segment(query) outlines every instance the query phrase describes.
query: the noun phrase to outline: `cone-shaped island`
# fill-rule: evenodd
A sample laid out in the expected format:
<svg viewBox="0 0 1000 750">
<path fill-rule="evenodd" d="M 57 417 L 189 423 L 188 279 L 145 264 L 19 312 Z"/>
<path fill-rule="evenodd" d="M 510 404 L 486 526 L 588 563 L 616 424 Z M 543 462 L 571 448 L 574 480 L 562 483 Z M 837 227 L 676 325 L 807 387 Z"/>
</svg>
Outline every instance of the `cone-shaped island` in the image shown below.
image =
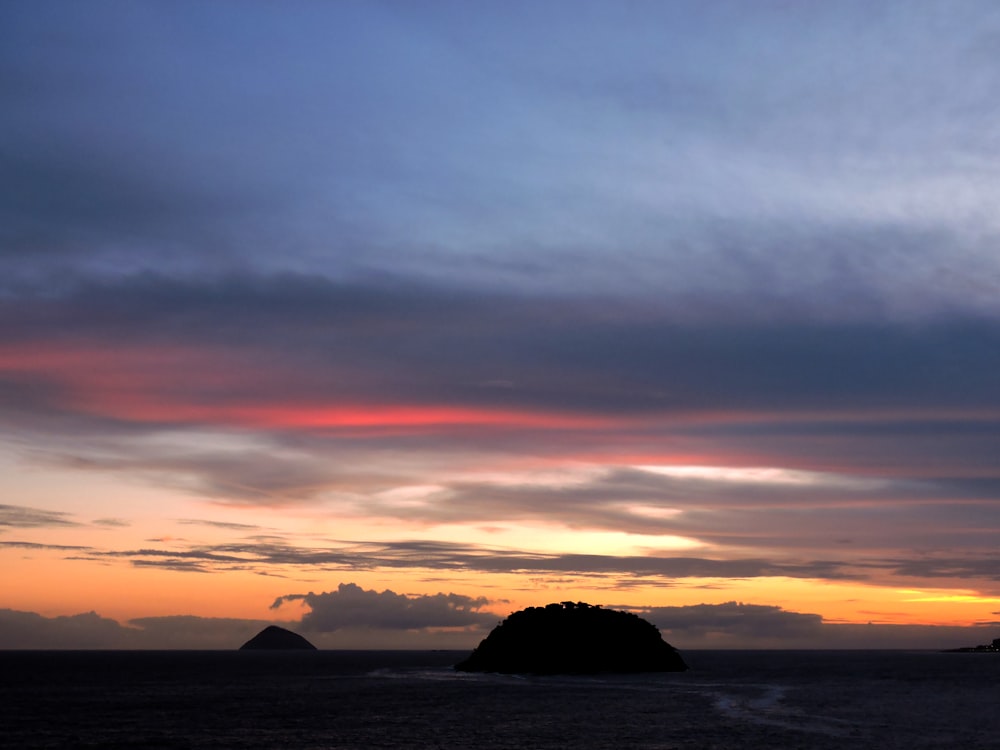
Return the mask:
<svg viewBox="0 0 1000 750">
<path fill-rule="evenodd" d="M 254 637 L 242 645 L 239 650 L 316 650 L 316 647 L 303 637 L 289 630 L 276 626 L 268 626 Z"/>
<path fill-rule="evenodd" d="M 677 651 L 664 641 L 654 625 L 634 614 L 581 603 L 564 602 L 543 607 L 531 607 L 514 613 L 494 628 L 469 657 L 455 666 L 455 670 L 472 672 L 559 674 L 624 673 L 685 671 L 687 666 Z"/>
</svg>

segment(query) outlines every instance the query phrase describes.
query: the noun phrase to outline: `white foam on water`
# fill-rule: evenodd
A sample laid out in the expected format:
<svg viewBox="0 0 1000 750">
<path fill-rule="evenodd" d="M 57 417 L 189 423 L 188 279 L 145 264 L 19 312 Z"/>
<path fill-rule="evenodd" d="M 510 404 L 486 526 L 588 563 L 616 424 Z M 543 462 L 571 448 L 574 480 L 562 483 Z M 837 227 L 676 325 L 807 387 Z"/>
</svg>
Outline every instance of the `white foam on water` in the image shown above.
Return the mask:
<svg viewBox="0 0 1000 750">
<path fill-rule="evenodd" d="M 700 686 L 713 696 L 713 706 L 727 718 L 760 726 L 767 726 L 835 737 L 843 737 L 852 734 L 856 727 L 849 723 L 833 717 L 808 713 L 800 709 L 788 705 L 786 701 L 790 688 L 780 684 L 742 684 L 739 691 L 734 691 L 732 685 L 707 685 Z"/>
</svg>

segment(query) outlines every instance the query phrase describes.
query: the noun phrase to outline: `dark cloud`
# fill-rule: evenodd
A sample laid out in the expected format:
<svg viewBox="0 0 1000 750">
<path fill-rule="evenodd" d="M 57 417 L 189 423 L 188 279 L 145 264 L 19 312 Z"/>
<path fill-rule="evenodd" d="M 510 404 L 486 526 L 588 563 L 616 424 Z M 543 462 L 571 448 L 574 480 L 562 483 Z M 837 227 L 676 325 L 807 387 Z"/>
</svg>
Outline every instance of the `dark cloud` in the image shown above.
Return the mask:
<svg viewBox="0 0 1000 750">
<path fill-rule="evenodd" d="M 160 559 L 140 559 L 131 560 L 132 565 L 139 568 L 155 568 L 177 572 L 192 573 L 209 573 L 213 571 L 209 568 L 196 561 L 172 558 Z"/>
<path fill-rule="evenodd" d="M 60 153 L 37 142 L 34 149 L 26 148 L 19 153 L 0 153 L 0 168 L 11 177 L 0 192 L 0 217 L 4 218 L 2 234 L 4 251 L 0 257 L 12 269 L 45 268 L 39 261 L 50 255 L 68 270 L 84 273 L 116 260 L 142 267 L 135 250 L 136 246 L 148 253 L 145 263 L 151 263 L 156 253 L 192 241 L 191 228 L 217 220 L 231 209 L 193 180 L 187 184 L 169 184 L 170 177 L 152 163 L 153 153 L 129 163 L 120 152 L 107 147 L 88 154 L 70 151 Z M 206 226 L 199 226 L 201 251 L 210 251 L 213 237 Z M 132 245 L 131 253 L 124 252 L 124 245 Z"/>
<path fill-rule="evenodd" d="M 947 626 L 872 624 L 849 624 L 827 621 L 819 615 L 790 611 L 777 606 L 735 602 L 632 609 L 658 626 L 666 641 L 681 649 L 722 648 L 832 649 L 941 649 L 962 647 L 990 641 L 990 624 L 984 623 L 969 627 Z"/>
<path fill-rule="evenodd" d="M 188 615 L 137 618 L 124 624 L 93 612 L 68 616 L 47 617 L 31 612 L 0 609 L 0 649 L 235 649 L 272 622 L 257 620 L 197 617 Z"/>
<path fill-rule="evenodd" d="M 484 597 L 475 598 L 456 594 L 414 595 L 398 594 L 389 590 L 382 591 L 366 590 L 352 583 L 342 584 L 334 592 L 282 595 L 272 605 L 273 609 L 280 608 L 284 603 L 298 601 L 305 603 L 311 610 L 302 617 L 301 624 L 305 630 L 327 632 L 345 629 L 368 628 L 395 630 L 423 630 L 435 628 L 481 628 L 496 621 L 496 615 L 482 610 L 491 603 Z"/>
<path fill-rule="evenodd" d="M 0 153 L 0 168 L 11 177 L 0 190 L 2 289 L 23 285 L 53 288 L 76 276 L 99 276 L 156 267 L 186 270 L 237 266 L 248 235 L 267 233 L 266 219 L 297 192 L 295 181 L 261 165 L 268 150 L 250 144 L 264 134 L 251 123 L 261 123 L 261 117 L 241 117 L 227 108 L 237 102 L 203 86 L 225 67 L 204 60 L 204 51 L 172 34 L 184 26 L 181 15 L 162 14 L 150 6 L 101 19 L 102 9 L 85 15 L 68 8 L 4 13 L 0 82 L 9 104 L 0 120 L 5 146 Z M 201 147 L 188 139 L 200 131 Z M 260 154 L 255 160 L 235 144 Z"/>
<path fill-rule="evenodd" d="M 780 576 L 837 580 L 863 578 L 866 574 L 852 569 L 850 563 L 820 560 L 802 561 L 778 561 L 755 558 L 716 559 L 703 557 L 669 556 L 627 556 L 572 554 L 508 554 L 499 554 L 493 559 L 477 562 L 473 555 L 463 556 L 456 555 L 454 559 L 471 568 L 495 572 L 550 572 L 613 577 L 619 576 L 625 579 L 641 577 L 668 582 L 680 578 L 728 578 L 733 579 Z"/>
<path fill-rule="evenodd" d="M 612 466 L 580 477 L 567 474 L 565 483 L 554 485 L 550 480 L 533 483 L 529 475 L 519 483 L 512 481 L 502 483 L 455 481 L 445 483 L 439 491 L 427 494 L 433 502 L 413 510 L 414 517 L 441 520 L 488 519 L 534 515 L 543 518 L 560 518 L 575 525 L 627 523 L 634 506 L 653 506 L 663 509 L 719 510 L 844 507 L 870 504 L 873 500 L 886 507 L 939 500 L 976 502 L 992 500 L 1000 489 L 1000 480 L 992 478 L 972 479 L 929 478 L 925 479 L 889 478 L 833 473 L 798 472 L 763 469 L 756 477 L 750 468 L 741 473 L 721 467 L 714 478 L 710 467 L 703 467 L 703 475 L 669 474 L 669 466 L 663 470 Z M 630 531 L 667 531 L 677 528 L 675 521 L 636 516 L 632 514 Z M 378 508 L 383 513 L 391 512 L 390 507 Z"/>
<path fill-rule="evenodd" d="M 1000 556 L 991 553 L 981 557 L 972 556 L 964 557 L 930 556 L 911 559 L 893 559 L 879 562 L 898 575 L 929 579 L 942 578 L 973 580 L 981 581 L 985 580 L 1000 581 Z M 995 535 L 995 529 L 988 532 Z"/>
<path fill-rule="evenodd" d="M 101 554 L 92 547 L 77 545 L 67 545 L 40 543 L 26 541 L 0 540 L 0 548 L 6 548 L 36 550 L 75 551 L 85 551 Z"/>
<path fill-rule="evenodd" d="M 761 472 L 756 478 L 751 471 L 727 477 L 670 475 L 632 468 L 615 468 L 581 477 L 567 476 L 563 483 L 532 483 L 529 477 L 521 483 L 447 482 L 428 492 L 422 504 L 396 506 L 390 498 L 369 498 L 366 511 L 418 521 L 459 522 L 521 521 L 564 524 L 573 528 L 618 531 L 651 536 L 674 535 L 709 543 L 787 550 L 835 550 L 849 539 L 853 556 L 884 550 L 889 536 L 897 548 L 947 548 L 960 544 L 988 547 L 987 538 L 998 531 L 996 509 L 998 482 L 993 478 L 889 478 L 828 473 Z"/>
<path fill-rule="evenodd" d="M 771 606 L 729 602 L 715 605 L 707 604 L 651 608 L 640 613 L 679 642 L 711 638 L 713 634 L 721 634 L 748 642 L 772 639 L 776 641 L 796 640 L 818 637 L 823 627 L 823 619 L 820 615 L 791 612 L 776 606 Z"/>
<path fill-rule="evenodd" d="M 880 624 L 854 625 L 825 622 L 817 615 L 789 611 L 776 606 L 729 602 L 724 604 L 642 608 L 626 607 L 657 624 L 666 640 L 682 650 L 705 648 L 904 648 L 943 649 L 987 643 L 995 636 L 995 621 L 968 627 L 910 626 Z M 183 615 L 135 618 L 123 624 L 92 612 L 70 616 L 48 617 L 33 613 L 0 608 L 0 647 L 10 649 L 235 649 L 273 621 Z M 406 614 L 406 601 L 399 602 L 376 592 L 363 592 L 376 597 L 364 600 L 375 607 L 366 618 L 360 597 L 345 597 L 345 604 L 353 605 L 344 617 L 332 616 L 339 629 L 333 632 L 307 627 L 308 612 L 300 622 L 279 621 L 278 625 L 308 633 L 310 640 L 322 648 L 382 648 L 393 647 L 472 648 L 504 613 L 469 612 L 466 616 L 450 608 L 474 606 L 477 600 L 457 595 L 440 601 L 432 597 L 402 597 L 425 610 Z M 455 624 L 451 626 L 433 625 L 450 617 Z M 339 592 L 330 592 L 313 597 L 330 597 Z M 350 625 L 339 625 L 350 618 Z"/>
<path fill-rule="evenodd" d="M 142 566 L 161 565 L 171 567 L 180 565 L 182 569 L 195 569 L 183 567 L 189 563 L 196 566 L 199 562 L 228 564 L 245 562 L 246 558 L 240 556 L 220 553 L 213 550 L 226 548 L 222 546 L 214 549 L 162 550 L 149 548 L 133 550 L 107 551 L 96 553 L 94 557 L 112 557 L 129 559 L 133 564 Z"/>
<path fill-rule="evenodd" d="M 269 621 L 233 618 L 215 618 L 186 615 L 171 615 L 152 617 L 137 617 L 128 621 L 128 627 L 141 630 L 141 637 L 147 648 L 166 649 L 214 649 L 231 650 L 237 648 L 270 624 L 275 624 Z M 297 627 L 297 624 L 282 622 L 284 627 Z"/>
<path fill-rule="evenodd" d="M 364 492 L 391 488 L 398 477 L 384 469 L 387 451 L 445 462 L 448 455 L 519 452 L 562 458 L 594 451 L 613 462 L 615 452 L 714 456 L 737 464 L 894 475 L 901 481 L 929 471 L 942 478 L 941 491 L 994 497 L 993 458 L 1000 443 L 999 402 L 990 374 L 1000 366 L 1000 329 L 990 320 L 956 319 L 920 323 L 789 321 L 683 322 L 656 306 L 579 297 L 545 300 L 503 293 L 469 293 L 397 278 L 337 281 L 297 274 L 237 275 L 198 281 L 144 273 L 113 282 L 87 283 L 68 294 L 2 303 L 11 355 L 23 363 L 0 378 L 0 420 L 38 443 L 36 454 L 65 465 L 134 474 L 209 496 L 249 504 L 303 503 L 329 490 Z M 133 438 L 170 429 L 229 429 L 245 407 L 304 413 L 355 405 L 362 410 L 385 404 L 518 415 L 498 427 L 433 422 L 410 427 L 387 424 L 303 427 L 260 418 L 258 445 L 222 450 L 150 446 Z M 637 478 L 620 475 L 585 490 L 668 499 L 691 490 L 703 501 L 713 492 L 754 501 L 752 487 L 660 484 L 640 493 Z M 73 343 L 81 352 L 71 365 L 34 365 L 17 347 Z M 119 396 L 113 376 L 128 370 L 135 400 L 157 402 L 151 413 L 106 410 Z M 517 491 L 471 485 L 452 487 L 456 498 L 475 493 L 485 505 L 518 504 Z M 772 503 L 805 489 L 759 489 Z M 924 496 L 934 485 L 896 485 L 890 490 Z M 474 505 L 456 501 L 430 510 L 445 515 Z M 116 342 L 89 353 L 82 342 Z M 177 352 L 158 360 L 155 349 Z"/>
<path fill-rule="evenodd" d="M 319 438 L 311 444 L 295 446 L 292 439 L 285 448 L 280 437 L 274 441 L 264 436 L 250 444 L 220 450 L 216 443 L 197 441 L 192 446 L 177 438 L 167 445 L 162 441 L 145 442 L 142 437 L 155 436 L 160 430 L 146 428 L 118 431 L 113 427 L 102 437 L 94 439 L 87 447 L 76 444 L 63 433 L 62 439 L 53 438 L 46 447 L 31 452 L 30 460 L 39 465 L 82 471 L 127 474 L 158 486 L 166 486 L 238 505 L 277 505 L 308 501 L 325 491 L 340 489 L 357 493 L 369 488 L 385 489 L 392 486 L 392 472 L 382 475 L 362 465 L 363 459 L 356 459 L 345 466 L 333 461 L 339 457 L 357 456 L 363 452 L 360 446 Z M 248 531 L 262 528 L 255 525 L 195 520 L 179 520 L 188 525 L 202 525 Z"/>
<path fill-rule="evenodd" d="M 729 559 L 681 556 L 632 556 L 538 553 L 434 541 L 398 542 L 351 542 L 329 547 L 302 547 L 285 544 L 247 542 L 196 546 L 190 544 L 187 549 L 148 549 L 105 551 L 94 550 L 76 559 L 125 559 L 136 565 L 199 572 L 234 570 L 268 571 L 282 568 L 332 570 L 417 569 L 498 573 L 568 573 L 625 580 L 643 578 L 666 581 L 692 577 L 749 578 L 767 576 L 780 576 L 840 580 L 865 577 L 865 564 L 858 562 L 822 560 L 772 560 L 740 557 Z"/>
<path fill-rule="evenodd" d="M 51 10 L 3 10 L 0 69 L 7 171 L 15 176 L 6 225 L 37 258 L 57 247 L 81 247 L 87 274 L 117 273 L 122 259 L 142 268 L 218 268 L 210 256 L 227 247 L 231 265 L 302 267 L 332 276 L 350 266 L 447 279 L 454 287 L 501 286 L 565 291 L 590 286 L 619 295 L 680 296 L 711 309 L 767 299 L 789 310 L 857 311 L 975 308 L 988 293 L 971 294 L 988 276 L 974 272 L 993 241 L 983 218 L 992 198 L 989 170 L 967 167 L 989 162 L 997 69 L 987 51 L 997 22 L 974 3 L 952 14 L 862 15 L 853 6 L 777 15 L 732 6 L 706 14 L 689 5 L 582 14 L 568 24 L 565 8 L 533 9 L 527 23 L 486 11 L 413 13 L 379 6 L 302 6 L 278 16 L 264 4 L 243 8 L 235 25 L 229 8 L 182 6 Z"/>
<path fill-rule="evenodd" d="M 50 618 L 31 612 L 24 612 L 0 608 L 0 647 L 15 649 L 88 649 L 125 648 L 136 647 L 138 632 L 122 626 L 114 620 L 102 617 L 94 612 L 83 614 Z"/>
<path fill-rule="evenodd" d="M 110 283 L 84 285 L 63 297 L 12 301 L 4 305 L 8 341 L 86 339 L 192 347 L 237 345 L 262 368 L 253 391 L 231 395 L 275 399 L 279 393 L 260 388 L 295 385 L 300 398 L 346 394 L 420 402 L 567 409 L 593 413 L 690 413 L 769 410 L 898 410 L 979 408 L 991 414 L 999 405 L 987 374 L 1000 363 L 1000 328 L 992 321 L 960 318 L 922 323 L 789 321 L 678 322 L 668 306 L 616 302 L 613 312 L 605 299 L 532 299 L 505 293 L 471 293 L 402 280 L 338 282 L 292 274 L 244 275 L 198 282 L 145 273 Z M 480 384 L 499 380 L 513 387 L 484 389 Z M 337 374 L 342 391 L 330 390 L 330 375 Z"/>
<path fill-rule="evenodd" d="M 902 550 L 893 558 L 875 555 L 873 550 L 849 540 L 832 540 L 828 532 L 824 542 L 814 545 L 828 553 L 827 557 L 806 554 L 807 544 L 801 544 L 800 555 L 794 556 L 787 550 L 772 557 L 671 555 L 667 554 L 613 555 L 532 552 L 470 544 L 430 541 L 367 542 L 338 542 L 329 546 L 297 546 L 272 537 L 225 544 L 196 545 L 173 539 L 171 549 L 101 550 L 96 548 L 38 544 L 27 542 L 0 542 L 0 546 L 75 552 L 71 559 L 95 561 L 120 558 L 138 567 L 162 568 L 182 572 L 213 573 L 240 570 L 263 574 L 299 577 L 307 571 L 414 570 L 541 575 L 570 575 L 604 581 L 611 588 L 628 588 L 640 584 L 670 585 L 685 578 L 734 580 L 773 577 L 836 581 L 894 580 L 900 585 L 950 586 L 1000 592 L 995 583 L 1000 579 L 1000 571 L 994 554 L 971 548 L 962 556 Z M 719 537 L 736 539 L 742 544 L 771 543 L 771 537 L 751 533 L 741 536 L 731 533 Z M 984 532 L 982 546 L 991 550 L 986 541 L 993 535 Z M 778 540 L 787 547 L 795 546 Z"/>
<path fill-rule="evenodd" d="M 69 527 L 81 525 L 72 519 L 70 513 L 13 505 L 0 505 L 0 527 L 29 528 L 54 527 Z"/>
</svg>

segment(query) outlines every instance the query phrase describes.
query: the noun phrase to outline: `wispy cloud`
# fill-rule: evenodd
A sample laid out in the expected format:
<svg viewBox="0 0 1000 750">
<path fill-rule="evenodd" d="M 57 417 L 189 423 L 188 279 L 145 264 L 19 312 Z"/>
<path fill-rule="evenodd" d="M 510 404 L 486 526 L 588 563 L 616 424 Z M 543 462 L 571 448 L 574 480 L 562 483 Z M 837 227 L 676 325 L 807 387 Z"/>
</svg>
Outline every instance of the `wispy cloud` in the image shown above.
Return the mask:
<svg viewBox="0 0 1000 750">
<path fill-rule="evenodd" d="M 91 521 L 94 525 L 112 528 L 123 528 L 128 527 L 131 525 L 129 521 L 118 518 L 102 518 Z"/>
<path fill-rule="evenodd" d="M 70 513 L 15 505 L 0 505 L 0 527 L 21 528 L 66 527 L 78 526 L 79 522 L 72 519 Z"/>
<path fill-rule="evenodd" d="M 177 522 L 183 525 L 194 525 L 242 532 L 257 531 L 262 529 L 262 527 L 252 524 L 202 519 L 179 519 Z"/>
<path fill-rule="evenodd" d="M 288 543 L 235 543 L 196 545 L 174 541 L 170 548 L 147 548 L 128 550 L 107 550 L 12 543 L 17 546 L 74 551 L 74 559 L 93 561 L 119 559 L 139 567 L 156 567 L 181 572 L 212 573 L 243 571 L 299 577 L 307 573 L 389 570 L 407 570 L 443 573 L 496 573 L 538 576 L 572 576 L 605 581 L 605 588 L 629 589 L 639 582 L 667 586 L 686 579 L 734 580 L 773 577 L 840 582 L 871 582 L 893 580 L 897 585 L 922 583 L 964 589 L 977 585 L 984 591 L 995 590 L 1000 573 L 993 557 L 970 551 L 966 556 L 943 557 L 917 552 L 891 559 L 866 556 L 829 557 L 792 556 L 750 557 L 730 554 L 724 557 L 688 556 L 654 554 L 636 555 L 553 553 L 447 542 L 422 540 L 391 542 L 341 542 L 324 546 L 300 546 Z"/>
<path fill-rule="evenodd" d="M 82 551 L 100 553 L 99 551 L 89 546 L 56 544 L 14 540 L 0 540 L 0 548 L 36 550 L 71 551 L 78 552 Z"/>
</svg>

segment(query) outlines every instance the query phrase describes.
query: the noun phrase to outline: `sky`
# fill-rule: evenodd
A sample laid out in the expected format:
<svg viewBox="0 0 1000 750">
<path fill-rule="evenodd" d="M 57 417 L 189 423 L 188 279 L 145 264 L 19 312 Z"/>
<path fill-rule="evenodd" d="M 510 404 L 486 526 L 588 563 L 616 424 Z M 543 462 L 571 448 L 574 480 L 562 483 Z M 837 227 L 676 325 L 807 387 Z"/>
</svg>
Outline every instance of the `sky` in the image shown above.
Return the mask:
<svg viewBox="0 0 1000 750">
<path fill-rule="evenodd" d="M 14 0 L 0 12 L 0 648 L 232 648 L 270 622 L 294 629 L 324 648 L 469 648 L 512 610 L 557 601 L 583 601 L 642 614 L 677 648 L 959 647 L 1000 637 L 1000 161 L 1000 7 L 991 2 L 587 2 L 59 2 Z"/>
</svg>

